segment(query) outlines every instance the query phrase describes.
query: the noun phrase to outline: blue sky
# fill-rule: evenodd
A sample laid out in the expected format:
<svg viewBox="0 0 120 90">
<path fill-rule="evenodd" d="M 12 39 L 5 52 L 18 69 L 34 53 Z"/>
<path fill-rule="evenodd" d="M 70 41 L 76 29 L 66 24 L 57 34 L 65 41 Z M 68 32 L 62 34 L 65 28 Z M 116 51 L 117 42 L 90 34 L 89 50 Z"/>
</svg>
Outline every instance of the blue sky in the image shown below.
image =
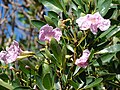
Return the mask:
<svg viewBox="0 0 120 90">
<path fill-rule="evenodd" d="M 23 39 L 27 37 L 26 36 L 25 32 L 15 27 L 14 28 L 14 34 L 16 37 L 16 39 L 18 42 L 21 37 Z M 8 30 L 5 29 L 4 32 L 6 35 L 8 39 L 11 35 L 12 29 L 12 28 L 10 24 L 6 23 L 6 26 Z M 10 5 L 8 5 L 9 9 L 6 15 L 7 16 L 7 20 L 11 22 L 11 18 L 8 16 L 11 15 L 12 11 L 12 5 L 8 4 Z M 23 27 L 26 27 L 26 25 L 21 23 L 18 19 L 18 12 L 15 12 L 15 16 L 17 17 L 15 21 L 15 24 L 19 25 Z M 3 7 L 0 5 L 1 17 L 0 18 L 2 18 L 2 20 L 5 16 L 5 12 L 4 7 Z M 19 4 L 22 4 L 23 0 L 19 0 Z M 0 0 L 0 4 L 4 4 L 3 3 L 2 0 Z M 5 24 L 4 22 L 3 24 Z M 2 28 L 2 27 L 1 26 L 1 28 Z"/>
<path fill-rule="evenodd" d="M 19 41 L 20 39 L 25 39 L 26 38 L 26 33 L 23 30 L 21 30 L 15 27 L 14 27 L 14 35 L 16 36 L 16 40 Z M 15 16 L 16 16 L 15 23 L 17 25 L 27 28 L 26 27 L 29 27 L 29 25 L 21 23 L 18 17 L 19 17 L 18 12 L 17 12 L 18 10 L 15 11 Z M 12 32 L 12 28 L 10 24 L 6 23 L 6 25 L 8 30 L 5 29 L 4 32 L 6 35 L 8 39 L 12 34 L 11 33 Z M 11 4 L 8 5 L 9 9 L 6 15 L 7 16 L 7 20 L 11 22 L 11 18 L 9 17 L 8 16 L 11 15 L 12 12 L 12 5 Z M 4 8 L 0 5 L 1 17 L 3 19 L 5 17 L 5 11 Z M 19 2 L 19 4 L 21 4 L 22 5 L 24 3 L 24 0 L 17 0 L 17 2 Z M 45 8 L 45 14 L 47 15 L 49 10 L 48 8 Z M 0 3 L 3 4 L 3 2 L 2 2 L 3 0 L 0 0 Z M 19 9 L 19 7 L 16 7 L 16 9 Z M 24 9 L 25 11 L 27 11 L 27 9 Z M 5 24 L 5 23 L 2 23 Z M 14 0 L 13 0 L 14 1 Z M 16 1 L 16 0 L 15 0 Z"/>
</svg>

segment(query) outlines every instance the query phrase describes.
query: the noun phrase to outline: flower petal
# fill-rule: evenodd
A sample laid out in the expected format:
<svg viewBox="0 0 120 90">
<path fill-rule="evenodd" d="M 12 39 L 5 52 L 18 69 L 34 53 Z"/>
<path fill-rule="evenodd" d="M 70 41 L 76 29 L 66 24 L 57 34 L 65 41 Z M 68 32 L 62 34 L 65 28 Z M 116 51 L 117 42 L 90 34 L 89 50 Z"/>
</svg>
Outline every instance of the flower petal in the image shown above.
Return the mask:
<svg viewBox="0 0 120 90">
<path fill-rule="evenodd" d="M 84 49 L 82 56 L 78 59 L 75 61 L 75 63 L 77 66 L 85 68 L 88 64 L 87 60 L 88 60 L 90 53 L 90 52 L 87 48 L 85 51 Z"/>
<path fill-rule="evenodd" d="M 46 41 L 50 42 L 52 37 L 53 38 L 54 38 L 58 41 L 59 41 L 61 36 L 62 36 L 62 33 L 60 29 L 58 28 L 53 29 L 53 27 L 48 25 L 49 24 L 44 25 L 40 30 L 39 35 L 39 39 L 42 41 Z"/>
<path fill-rule="evenodd" d="M 103 31 L 107 30 L 110 26 L 110 20 L 108 19 L 103 19 L 99 25 L 98 24 L 98 28 L 102 31 Z"/>
<path fill-rule="evenodd" d="M 92 24 L 90 28 L 90 29 L 93 34 L 97 34 L 98 31 L 97 26 L 95 23 L 94 25 Z"/>
</svg>

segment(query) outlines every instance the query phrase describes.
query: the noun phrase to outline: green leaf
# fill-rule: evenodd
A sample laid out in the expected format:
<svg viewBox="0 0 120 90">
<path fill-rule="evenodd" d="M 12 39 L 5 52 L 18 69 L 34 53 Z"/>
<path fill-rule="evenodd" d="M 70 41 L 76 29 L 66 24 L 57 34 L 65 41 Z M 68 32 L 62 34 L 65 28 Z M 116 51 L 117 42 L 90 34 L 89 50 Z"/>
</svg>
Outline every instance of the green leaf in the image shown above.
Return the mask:
<svg viewBox="0 0 120 90">
<path fill-rule="evenodd" d="M 38 40 L 37 41 L 39 44 L 44 46 L 45 44 L 45 42 Z"/>
<path fill-rule="evenodd" d="M 99 56 L 101 57 L 96 60 L 93 60 L 93 65 L 95 66 L 99 66 L 102 65 L 100 64 L 105 65 L 110 62 L 110 61 L 114 56 L 116 54 L 112 53 L 109 53 L 105 54 L 101 55 L 103 56 Z"/>
<path fill-rule="evenodd" d="M 52 88 L 52 79 L 50 75 L 50 73 L 49 73 L 45 75 L 43 79 L 43 84 L 46 89 L 49 90 Z"/>
<path fill-rule="evenodd" d="M 120 27 L 116 27 L 118 28 L 113 29 L 110 33 L 106 35 L 106 38 L 109 38 L 113 36 L 117 33 L 120 32 Z"/>
<path fill-rule="evenodd" d="M 52 26 L 55 27 L 55 25 L 53 21 L 52 21 L 50 17 L 44 15 L 44 17 L 47 23 Z"/>
<path fill-rule="evenodd" d="M 108 84 L 111 84 L 109 85 L 113 86 L 117 88 L 120 88 L 120 85 L 116 83 L 109 81 Z"/>
<path fill-rule="evenodd" d="M 79 83 L 77 83 L 72 80 L 68 80 L 68 81 L 70 84 L 71 85 L 77 90 L 79 86 Z"/>
<path fill-rule="evenodd" d="M 73 76 L 77 74 L 79 72 L 80 68 L 81 67 L 76 66 L 76 68 L 74 72 Z"/>
<path fill-rule="evenodd" d="M 63 84 L 67 83 L 67 75 L 63 74 L 61 78 L 61 81 L 65 82 Z"/>
<path fill-rule="evenodd" d="M 110 7 L 110 5 L 112 2 L 112 0 L 105 0 L 100 7 L 98 7 L 100 14 L 103 16 L 107 13 Z M 100 0 L 98 0 L 98 1 L 99 1 Z M 103 0 L 101 0 L 101 1 L 102 1 Z M 98 4 L 99 4 L 99 3 L 98 2 Z"/>
<path fill-rule="evenodd" d="M 97 0 L 97 8 L 100 10 L 102 7 L 101 6 L 104 2 L 106 0 Z"/>
<path fill-rule="evenodd" d="M 45 52 L 47 56 L 52 62 L 52 63 L 56 64 L 57 63 L 56 59 L 52 56 L 48 49 L 46 49 Z"/>
<path fill-rule="evenodd" d="M 31 23 L 36 27 L 39 29 L 44 25 L 47 24 L 45 22 L 38 20 L 31 20 Z"/>
<path fill-rule="evenodd" d="M 120 0 L 112 0 L 112 3 L 115 4 L 120 4 Z"/>
<path fill-rule="evenodd" d="M 74 53 L 74 50 L 72 46 L 68 45 L 67 44 L 67 48 Z"/>
<path fill-rule="evenodd" d="M 2 80 L 7 82 L 9 79 L 8 75 L 7 75 L 4 73 L 0 73 L 0 77 Z"/>
<path fill-rule="evenodd" d="M 59 9 L 64 10 L 61 4 L 61 1 L 59 0 L 45 0 L 47 1 L 59 8 Z"/>
<path fill-rule="evenodd" d="M 84 4 L 83 0 L 73 0 L 78 6 L 77 12 L 81 12 L 85 13 L 85 7 L 84 9 L 85 5 L 85 2 Z M 81 16 L 79 14 L 76 16 Z"/>
<path fill-rule="evenodd" d="M 81 39 L 83 33 L 81 32 L 83 31 L 78 31 L 77 34 L 77 38 L 80 39 Z"/>
<path fill-rule="evenodd" d="M 95 78 L 94 76 L 89 76 L 87 77 L 86 78 L 86 83 L 87 85 L 91 83 Z"/>
<path fill-rule="evenodd" d="M 22 87 L 17 87 L 12 90 L 33 90 L 29 87 L 21 86 Z"/>
<path fill-rule="evenodd" d="M 55 12 L 54 11 L 50 11 L 49 10 L 48 15 L 54 23 L 56 27 L 57 26 L 58 26 L 59 15 Z"/>
<path fill-rule="evenodd" d="M 60 1 L 58 0 L 39 0 L 39 2 L 40 2 L 46 7 L 53 11 L 58 12 L 56 13 L 63 12 L 64 10 L 63 6 L 62 6 Z"/>
<path fill-rule="evenodd" d="M 90 52 L 89 61 L 92 61 L 92 59 L 94 55 L 94 49 L 92 48 Z"/>
<path fill-rule="evenodd" d="M 42 71 L 44 77 L 47 73 L 51 72 L 50 71 L 50 69 L 49 65 L 44 63 L 42 66 L 43 70 L 42 69 L 43 73 Z"/>
<path fill-rule="evenodd" d="M 120 51 L 116 53 L 116 57 L 120 60 Z"/>
<path fill-rule="evenodd" d="M 10 90 L 13 90 L 15 88 L 9 84 L 5 82 L 1 79 L 0 80 L 0 86 L 2 86 Z"/>
<path fill-rule="evenodd" d="M 64 10 L 61 4 L 61 1 L 59 0 L 46 0 L 51 3 L 57 7 L 62 10 Z"/>
<path fill-rule="evenodd" d="M 100 84 L 98 83 L 101 83 L 103 79 L 104 78 L 99 78 L 95 79 L 95 81 L 83 88 L 86 89 L 91 88 L 96 86 Z"/>
<path fill-rule="evenodd" d="M 115 25 L 111 27 L 100 35 L 98 38 L 102 38 L 107 36 L 106 35 L 112 31 L 112 30 L 116 28 L 116 25 Z"/>
<path fill-rule="evenodd" d="M 103 73 L 102 78 L 104 78 L 104 81 L 107 81 L 110 80 L 108 81 L 112 80 L 116 77 L 116 73 L 109 73 L 107 74 L 108 73 L 104 74 Z"/>
<path fill-rule="evenodd" d="M 105 54 L 100 57 L 103 65 L 104 64 L 107 62 L 111 62 L 110 61 L 113 57 L 115 54 L 113 53 L 109 53 Z"/>
<path fill-rule="evenodd" d="M 58 14 L 52 11 L 49 11 L 48 14 L 49 17 L 53 18 L 58 19 Z"/>
<path fill-rule="evenodd" d="M 66 62 L 66 58 L 65 57 L 67 53 L 66 46 L 63 46 L 61 52 L 61 57 L 63 69 L 65 69 Z"/>
<path fill-rule="evenodd" d="M 98 52 L 95 53 L 97 54 L 110 53 L 115 53 L 119 51 L 120 51 L 120 44 L 117 44 L 110 46 Z"/>
<path fill-rule="evenodd" d="M 41 90 L 45 90 L 45 89 L 42 82 L 41 78 L 38 76 L 36 76 L 36 83 L 40 89 Z"/>
<path fill-rule="evenodd" d="M 30 71 L 26 69 L 25 66 L 28 65 L 32 71 L 30 72 L 33 74 L 32 70 L 33 72 L 35 69 L 35 67 L 33 63 L 29 60 L 19 60 L 18 64 L 19 62 L 21 69 L 25 74 L 25 72 L 29 72 Z M 25 69 L 27 70 L 24 70 Z"/>
<path fill-rule="evenodd" d="M 32 70 L 29 70 L 32 69 L 31 66 L 28 65 L 28 64 L 26 64 L 25 60 L 24 61 L 22 60 L 17 63 L 19 63 L 19 68 L 22 72 L 27 75 L 27 74 L 30 74 L 30 73 L 33 74 Z M 28 65 L 30 67 L 30 69 L 26 69 L 26 67 L 25 66 Z M 27 60 L 26 61 L 27 61 Z M 27 62 L 28 63 L 28 62 Z"/>
<path fill-rule="evenodd" d="M 84 2 L 81 0 L 73 0 L 75 3 L 82 7 L 83 10 L 83 8 Z"/>
<path fill-rule="evenodd" d="M 61 48 L 57 41 L 55 40 L 57 39 L 52 38 L 50 43 L 50 47 L 52 51 L 53 54 L 60 64 L 61 62 L 62 64 L 61 57 Z"/>
</svg>

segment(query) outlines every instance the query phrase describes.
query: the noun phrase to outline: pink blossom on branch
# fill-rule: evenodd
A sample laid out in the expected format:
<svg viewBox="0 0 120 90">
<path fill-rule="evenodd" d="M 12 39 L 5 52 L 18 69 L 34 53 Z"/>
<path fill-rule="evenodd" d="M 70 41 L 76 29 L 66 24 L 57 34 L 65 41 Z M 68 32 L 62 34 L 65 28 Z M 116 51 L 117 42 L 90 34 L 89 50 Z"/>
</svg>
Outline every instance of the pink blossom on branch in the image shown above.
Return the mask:
<svg viewBox="0 0 120 90">
<path fill-rule="evenodd" d="M 50 42 L 52 37 L 53 38 L 54 38 L 58 41 L 59 41 L 61 36 L 62 36 L 62 33 L 60 29 L 58 28 L 53 29 L 53 27 L 48 25 L 47 23 L 46 25 L 42 26 L 44 27 L 41 27 L 39 34 L 39 39 L 42 41 L 46 41 Z"/>
<path fill-rule="evenodd" d="M 10 47 L 5 50 L 7 51 L 1 51 L 0 54 L 0 60 L 3 60 L 6 64 L 11 63 L 15 61 L 16 61 L 17 57 L 18 56 L 19 56 L 22 51 L 20 47 L 19 48 L 19 43 L 17 41 L 13 41 Z"/>
<path fill-rule="evenodd" d="M 107 30 L 110 26 L 110 20 L 108 19 L 104 19 L 99 13 L 98 11 L 97 13 L 93 14 L 88 14 L 85 16 L 81 17 L 76 20 L 76 23 L 78 23 L 78 27 L 79 26 L 81 30 L 85 30 L 90 29 L 93 34 L 97 34 L 98 30 L 98 28 L 102 31 L 103 31 Z"/>
<path fill-rule="evenodd" d="M 78 59 L 75 61 L 75 64 L 80 67 L 84 67 L 83 68 L 87 67 L 88 63 L 87 61 L 90 55 L 90 51 L 87 49 L 86 48 L 83 52 L 82 56 Z"/>
</svg>

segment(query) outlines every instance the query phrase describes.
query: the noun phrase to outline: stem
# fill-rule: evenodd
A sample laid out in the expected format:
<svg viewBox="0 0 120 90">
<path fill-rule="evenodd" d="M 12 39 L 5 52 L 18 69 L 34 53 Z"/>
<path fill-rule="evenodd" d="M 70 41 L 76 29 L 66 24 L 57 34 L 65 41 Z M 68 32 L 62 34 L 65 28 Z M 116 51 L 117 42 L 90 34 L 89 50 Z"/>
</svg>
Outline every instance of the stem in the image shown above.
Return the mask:
<svg viewBox="0 0 120 90">
<path fill-rule="evenodd" d="M 88 30 L 85 34 L 85 36 L 78 42 L 77 47 L 81 44 L 81 43 L 87 36 L 89 31 Z"/>
</svg>

